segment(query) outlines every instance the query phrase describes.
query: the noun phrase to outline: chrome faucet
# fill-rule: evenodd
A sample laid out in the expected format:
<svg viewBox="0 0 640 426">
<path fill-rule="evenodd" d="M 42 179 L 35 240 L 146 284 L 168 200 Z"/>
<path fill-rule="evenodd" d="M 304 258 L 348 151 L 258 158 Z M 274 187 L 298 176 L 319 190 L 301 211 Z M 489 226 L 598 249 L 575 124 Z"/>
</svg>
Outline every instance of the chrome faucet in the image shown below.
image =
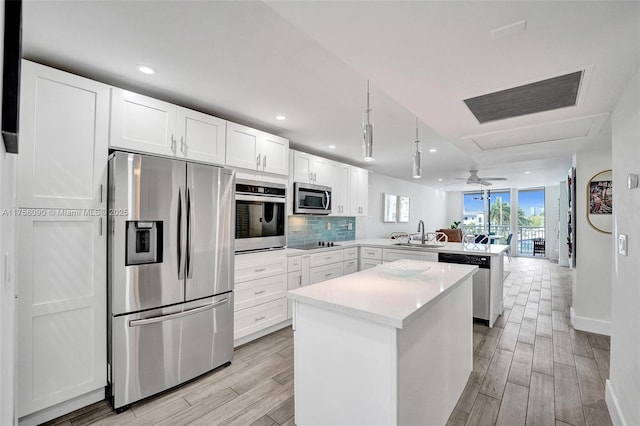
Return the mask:
<svg viewBox="0 0 640 426">
<path fill-rule="evenodd" d="M 425 242 L 425 234 L 424 223 L 421 219 L 418 224 L 418 228 L 417 231 L 420 232 L 421 230 L 421 242 L 424 246 Z"/>
</svg>

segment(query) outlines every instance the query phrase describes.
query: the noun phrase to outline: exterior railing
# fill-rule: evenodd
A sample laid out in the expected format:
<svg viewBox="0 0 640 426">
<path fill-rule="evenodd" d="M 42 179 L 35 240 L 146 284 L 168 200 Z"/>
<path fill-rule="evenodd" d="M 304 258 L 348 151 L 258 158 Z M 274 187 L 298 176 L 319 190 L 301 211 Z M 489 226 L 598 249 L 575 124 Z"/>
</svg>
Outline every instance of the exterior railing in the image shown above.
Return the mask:
<svg viewBox="0 0 640 426">
<path fill-rule="evenodd" d="M 521 256 L 545 256 L 545 227 L 519 226 L 517 234 L 517 253 Z M 491 225 L 489 234 L 503 237 L 500 243 L 504 244 L 511 229 L 509 225 Z M 470 233 L 477 234 L 484 233 L 488 233 L 488 226 L 478 225 L 461 225 L 460 227 L 465 234 Z"/>
</svg>

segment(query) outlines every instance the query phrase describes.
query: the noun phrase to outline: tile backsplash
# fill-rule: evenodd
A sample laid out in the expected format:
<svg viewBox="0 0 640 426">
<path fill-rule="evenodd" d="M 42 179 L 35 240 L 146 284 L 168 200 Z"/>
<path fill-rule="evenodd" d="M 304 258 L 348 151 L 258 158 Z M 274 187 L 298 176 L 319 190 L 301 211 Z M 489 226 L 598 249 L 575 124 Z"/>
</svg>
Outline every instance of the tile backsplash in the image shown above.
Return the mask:
<svg viewBox="0 0 640 426">
<path fill-rule="evenodd" d="M 356 231 L 356 222 L 355 217 L 339 217 L 317 216 L 288 216 L 287 246 L 301 245 L 321 241 L 346 241 L 355 239 Z M 348 228 L 351 223 L 351 229 Z"/>
</svg>

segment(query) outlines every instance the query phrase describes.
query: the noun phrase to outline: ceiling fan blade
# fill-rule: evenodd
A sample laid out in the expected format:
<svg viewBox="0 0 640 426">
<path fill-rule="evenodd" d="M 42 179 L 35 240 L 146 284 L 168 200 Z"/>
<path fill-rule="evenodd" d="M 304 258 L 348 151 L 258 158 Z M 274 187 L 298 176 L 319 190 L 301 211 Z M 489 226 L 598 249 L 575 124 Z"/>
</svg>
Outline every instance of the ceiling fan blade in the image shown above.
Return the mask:
<svg viewBox="0 0 640 426">
<path fill-rule="evenodd" d="M 481 179 L 479 183 L 485 186 L 489 186 L 493 184 L 492 183 L 488 181 L 483 178 L 484 179 Z"/>
<path fill-rule="evenodd" d="M 501 177 L 484 177 L 481 179 L 486 180 L 507 180 L 507 178 Z"/>
</svg>

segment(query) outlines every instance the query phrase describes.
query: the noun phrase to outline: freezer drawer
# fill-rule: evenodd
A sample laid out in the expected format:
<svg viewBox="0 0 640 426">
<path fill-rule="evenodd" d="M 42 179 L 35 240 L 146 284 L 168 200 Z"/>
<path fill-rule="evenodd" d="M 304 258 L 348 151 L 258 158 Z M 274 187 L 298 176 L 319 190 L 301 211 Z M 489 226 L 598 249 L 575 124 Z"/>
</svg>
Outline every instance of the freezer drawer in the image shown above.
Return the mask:
<svg viewBox="0 0 640 426">
<path fill-rule="evenodd" d="M 112 317 L 111 378 L 111 394 L 113 407 L 117 409 L 187 381 L 230 361 L 233 354 L 233 292 L 174 306 L 134 314 Z"/>
</svg>

